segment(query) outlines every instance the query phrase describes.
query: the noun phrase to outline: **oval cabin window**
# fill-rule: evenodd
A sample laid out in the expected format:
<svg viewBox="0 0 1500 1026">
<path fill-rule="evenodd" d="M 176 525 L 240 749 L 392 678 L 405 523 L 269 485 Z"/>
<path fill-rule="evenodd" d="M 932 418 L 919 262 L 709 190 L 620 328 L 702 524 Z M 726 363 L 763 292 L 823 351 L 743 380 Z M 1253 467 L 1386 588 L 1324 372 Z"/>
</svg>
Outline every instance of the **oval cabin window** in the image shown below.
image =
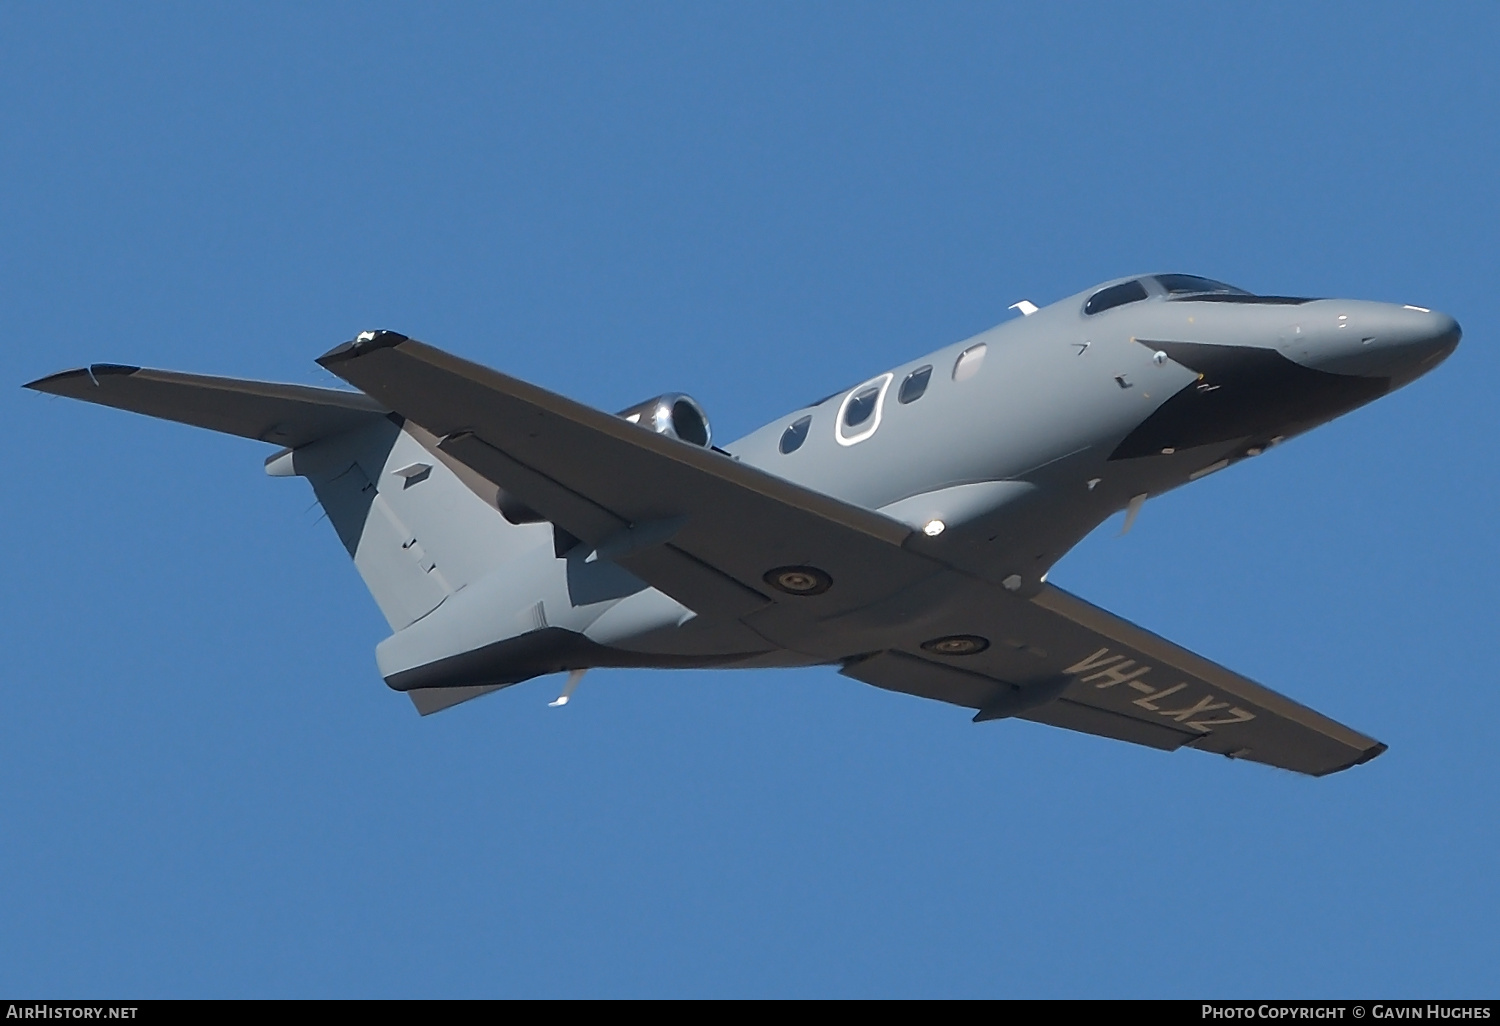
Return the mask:
<svg viewBox="0 0 1500 1026">
<path fill-rule="evenodd" d="M 981 367 L 987 351 L 987 345 L 982 343 L 966 349 L 958 358 L 954 366 L 952 377 L 954 381 L 959 382 L 967 380 L 973 377 Z"/>
<path fill-rule="evenodd" d="M 912 372 L 904 379 L 898 393 L 898 401 L 902 404 L 908 404 L 917 400 L 924 394 L 928 386 L 933 368 L 929 364 Z"/>
<path fill-rule="evenodd" d="M 811 416 L 803 416 L 785 429 L 779 444 L 779 449 L 782 454 L 789 454 L 800 448 L 807 437 L 812 419 Z"/>
<path fill-rule="evenodd" d="M 836 438 L 839 444 L 846 446 L 855 444 L 871 436 L 879 427 L 886 393 L 894 375 L 888 373 L 857 387 L 847 394 L 841 404 L 836 422 Z"/>
<path fill-rule="evenodd" d="M 881 389 L 879 386 L 868 386 L 855 392 L 846 403 L 843 422 L 846 427 L 854 428 L 865 423 L 874 413 Z"/>
</svg>

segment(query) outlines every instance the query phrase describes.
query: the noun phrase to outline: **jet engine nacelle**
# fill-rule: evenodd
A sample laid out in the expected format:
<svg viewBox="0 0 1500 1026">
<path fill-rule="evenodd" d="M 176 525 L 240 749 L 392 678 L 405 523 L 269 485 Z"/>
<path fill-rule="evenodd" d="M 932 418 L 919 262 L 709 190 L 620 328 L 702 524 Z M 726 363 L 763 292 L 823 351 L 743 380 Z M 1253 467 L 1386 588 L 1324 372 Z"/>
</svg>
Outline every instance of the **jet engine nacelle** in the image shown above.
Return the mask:
<svg viewBox="0 0 1500 1026">
<path fill-rule="evenodd" d="M 677 393 L 667 393 L 625 409 L 618 416 L 665 435 L 705 448 L 711 447 L 711 427 L 706 413 L 698 402 L 688 395 Z"/>
</svg>

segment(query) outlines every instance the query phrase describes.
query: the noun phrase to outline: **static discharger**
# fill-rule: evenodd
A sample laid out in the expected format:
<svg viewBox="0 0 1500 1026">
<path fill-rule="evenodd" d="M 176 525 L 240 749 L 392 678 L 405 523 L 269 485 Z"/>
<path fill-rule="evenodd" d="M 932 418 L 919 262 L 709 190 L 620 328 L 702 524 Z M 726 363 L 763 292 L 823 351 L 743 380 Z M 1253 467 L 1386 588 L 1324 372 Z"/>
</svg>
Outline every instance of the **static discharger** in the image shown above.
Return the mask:
<svg viewBox="0 0 1500 1026">
<path fill-rule="evenodd" d="M 1126 517 L 1120 533 L 1120 537 L 1128 534 L 1135 522 L 1148 496 L 1148 493 L 1141 493 L 1131 498 L 1126 508 Z"/>
<path fill-rule="evenodd" d="M 566 706 L 570 700 L 579 683 L 587 671 L 587 668 L 571 670 L 562 691 L 558 698 L 547 704 L 551 708 Z"/>
</svg>

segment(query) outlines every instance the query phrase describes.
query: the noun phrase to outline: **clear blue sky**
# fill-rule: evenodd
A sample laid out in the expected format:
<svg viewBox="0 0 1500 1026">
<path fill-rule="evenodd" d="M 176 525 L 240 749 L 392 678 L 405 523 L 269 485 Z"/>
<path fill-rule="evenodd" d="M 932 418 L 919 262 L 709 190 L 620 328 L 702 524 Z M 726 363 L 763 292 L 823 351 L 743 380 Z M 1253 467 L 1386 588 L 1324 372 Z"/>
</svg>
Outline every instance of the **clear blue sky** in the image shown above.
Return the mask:
<svg viewBox="0 0 1500 1026">
<path fill-rule="evenodd" d="M 1500 7 L 1487 3 L 1298 5 L 768 5 L 5 4 L 0 18 L 0 429 L 9 440 L 0 503 L 8 549 L 0 581 L 0 993 L 48 995 L 1264 995 L 1495 996 L 1500 932 L 1497 639 L 1497 266 Z M 1005 319 L 1017 299 L 1046 303 L 1113 276 L 1155 269 L 1209 274 L 1254 290 L 1419 303 L 1454 313 L 1467 332 L 1456 356 L 1426 379 L 1262 458 L 1149 503 L 1129 537 L 1106 524 L 1053 572 L 1056 582 L 1389 743 L 1375 763 L 1319 781 L 1185 751 L 1171 755 L 1014 721 L 971 726 L 964 711 L 862 686 L 826 670 L 724 673 L 595 671 L 566 710 L 547 709 L 556 681 L 534 681 L 423 721 L 379 680 L 372 654 L 385 626 L 303 483 L 264 477 L 265 446 L 22 392 L 23 381 L 95 360 L 331 385 L 312 358 L 364 328 L 391 327 L 610 410 L 671 389 L 696 395 L 729 439 L 804 401 Z"/>
</svg>

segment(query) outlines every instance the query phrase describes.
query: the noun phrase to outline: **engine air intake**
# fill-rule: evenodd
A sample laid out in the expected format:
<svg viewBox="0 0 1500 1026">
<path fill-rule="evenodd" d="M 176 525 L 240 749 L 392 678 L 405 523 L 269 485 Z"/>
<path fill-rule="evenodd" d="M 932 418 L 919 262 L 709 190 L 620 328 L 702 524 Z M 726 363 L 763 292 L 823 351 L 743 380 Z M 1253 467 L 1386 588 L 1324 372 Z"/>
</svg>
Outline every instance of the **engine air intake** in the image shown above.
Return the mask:
<svg viewBox="0 0 1500 1026">
<path fill-rule="evenodd" d="M 618 416 L 658 433 L 706 448 L 711 446 L 711 427 L 706 413 L 697 401 L 685 394 L 668 393 L 622 410 Z"/>
</svg>

